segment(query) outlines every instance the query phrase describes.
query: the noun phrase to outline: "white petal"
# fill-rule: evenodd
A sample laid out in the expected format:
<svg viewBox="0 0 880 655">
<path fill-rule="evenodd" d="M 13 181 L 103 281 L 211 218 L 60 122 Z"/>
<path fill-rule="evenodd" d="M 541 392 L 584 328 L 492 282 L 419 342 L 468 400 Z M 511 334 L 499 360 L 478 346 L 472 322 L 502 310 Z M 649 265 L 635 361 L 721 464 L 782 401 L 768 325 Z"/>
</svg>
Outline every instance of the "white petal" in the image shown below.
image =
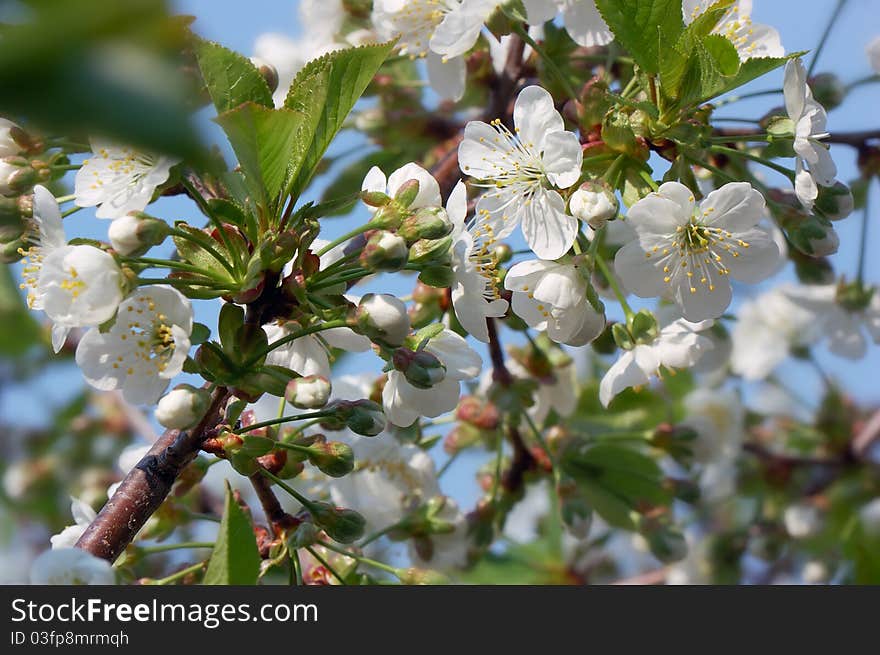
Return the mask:
<svg viewBox="0 0 880 655">
<path fill-rule="evenodd" d="M 626 221 L 639 235 L 660 235 L 667 236 L 675 233 L 676 228 L 687 224 L 692 217 L 692 213 L 687 213 L 680 203 L 681 198 L 676 195 L 675 199 L 662 196 L 655 192 L 636 202 L 628 211 Z M 693 197 L 692 192 L 689 197 Z"/>
<path fill-rule="evenodd" d="M 522 231 L 528 245 L 539 258 L 550 260 L 557 259 L 566 253 L 574 242 L 578 231 L 578 221 L 564 212 L 565 203 L 561 196 L 553 190 L 539 189 L 524 209 L 521 221 Z"/>
<path fill-rule="evenodd" d="M 446 366 L 446 378 L 451 379 L 468 379 L 478 376 L 482 368 L 482 360 L 479 354 L 470 347 L 464 338 L 450 330 L 445 330 L 428 341 L 425 349 L 437 356 L 440 361 Z"/>
<path fill-rule="evenodd" d="M 539 86 L 533 85 L 522 89 L 515 102 L 513 116 L 515 125 L 518 130 L 518 136 L 527 147 L 531 144 L 538 153 L 544 149 L 544 140 L 549 133 L 564 131 L 564 122 L 562 117 L 555 108 L 553 99 L 549 92 Z"/>
<path fill-rule="evenodd" d="M 672 271 L 678 260 L 662 260 L 657 257 L 647 257 L 646 247 L 651 250 L 651 242 L 647 242 L 645 246 L 637 239 L 628 243 L 617 251 L 614 262 L 614 269 L 626 288 L 636 295 L 644 298 L 659 297 L 669 292 L 669 288 L 663 279 L 669 275 L 663 272 L 662 268 L 667 261 Z"/>
<path fill-rule="evenodd" d="M 614 41 L 614 36 L 599 13 L 593 0 L 566 0 L 563 9 L 563 20 L 567 31 L 574 41 L 584 47 L 604 46 Z"/>
<path fill-rule="evenodd" d="M 728 277 L 720 275 L 712 268 L 707 269 L 708 276 L 704 282 L 701 276 L 705 273 L 699 271 L 693 271 L 693 277 L 687 277 L 688 270 L 679 268 L 673 276 L 671 283 L 672 291 L 672 297 L 687 320 L 695 322 L 720 317 L 730 304 L 732 297 L 732 289 Z"/>
<path fill-rule="evenodd" d="M 806 70 L 800 58 L 787 61 L 785 67 L 783 88 L 785 101 L 786 111 L 791 119 L 798 121 L 802 115 L 804 110 L 806 99 Z"/>
<path fill-rule="evenodd" d="M 442 21 L 435 30 L 430 41 L 430 47 L 433 52 L 448 57 L 455 57 L 463 55 L 474 46 L 485 21 L 494 9 L 495 5 L 494 0 L 463 0 L 444 16 Z"/>
<path fill-rule="evenodd" d="M 599 397 L 602 406 L 607 407 L 613 398 L 626 388 L 648 384 L 650 379 L 646 373 L 636 362 L 635 351 L 626 351 L 620 357 L 607 371 L 600 382 Z"/>
<path fill-rule="evenodd" d="M 716 225 L 735 233 L 752 228 L 760 221 L 764 214 L 766 204 L 763 196 L 747 182 L 736 182 L 727 184 L 709 193 L 700 205 L 700 209 L 707 225 Z"/>
<path fill-rule="evenodd" d="M 777 245 L 771 234 L 761 228 L 755 228 L 736 235 L 736 238 L 741 240 L 748 244 L 748 248 L 737 248 L 738 257 L 732 257 L 725 254 L 723 261 L 725 266 L 730 270 L 731 276 L 742 282 L 754 284 L 763 280 L 775 273 L 779 266 L 781 256 Z M 718 251 L 720 255 L 724 251 Z"/>
<path fill-rule="evenodd" d="M 363 335 L 357 334 L 349 328 L 341 327 L 321 331 L 321 335 L 331 347 L 338 348 L 350 352 L 365 352 L 371 348 L 371 343 L 369 339 Z"/>
<path fill-rule="evenodd" d="M 409 207 L 413 209 L 424 207 L 437 207 L 442 206 L 442 202 L 439 185 L 434 177 L 424 168 L 414 163 L 409 163 L 390 174 L 388 181 L 388 192 L 393 198 L 404 183 L 411 179 L 419 181 L 419 190 L 416 198 Z"/>
<path fill-rule="evenodd" d="M 565 189 L 576 183 L 580 176 L 583 155 L 580 143 L 576 135 L 568 131 L 550 132 L 544 139 L 544 150 L 542 156 L 548 180 L 558 188 Z"/>
<path fill-rule="evenodd" d="M 366 191 L 379 192 L 386 193 L 387 185 L 387 181 L 384 173 L 378 166 L 373 166 L 368 172 L 362 183 L 361 190 Z"/>
<path fill-rule="evenodd" d="M 466 63 L 463 57 L 453 57 L 444 62 L 442 57 L 430 51 L 426 58 L 429 82 L 440 97 L 458 102 L 463 96 L 466 86 Z"/>
<path fill-rule="evenodd" d="M 553 19 L 556 15 L 558 11 L 558 6 L 554 0 L 523 0 L 523 4 L 526 10 L 526 14 L 529 24 L 534 25 L 540 24 Z"/>
</svg>

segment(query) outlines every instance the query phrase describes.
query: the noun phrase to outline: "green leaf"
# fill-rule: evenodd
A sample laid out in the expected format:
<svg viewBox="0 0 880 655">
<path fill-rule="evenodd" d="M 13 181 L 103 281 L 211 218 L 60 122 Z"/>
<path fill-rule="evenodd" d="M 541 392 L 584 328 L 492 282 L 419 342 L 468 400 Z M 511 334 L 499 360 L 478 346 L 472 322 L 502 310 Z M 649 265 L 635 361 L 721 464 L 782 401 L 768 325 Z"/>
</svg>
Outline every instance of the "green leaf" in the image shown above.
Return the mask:
<svg viewBox="0 0 880 655">
<path fill-rule="evenodd" d="M 217 109 L 218 115 L 247 102 L 253 102 L 268 107 L 273 107 L 272 95 L 265 80 L 249 59 L 214 42 L 198 39 L 195 45 L 196 56 L 209 93 Z"/>
<path fill-rule="evenodd" d="M 203 581 L 205 585 L 255 585 L 258 579 L 260 558 L 252 525 L 248 517 L 235 500 L 231 489 L 227 483 L 224 511 L 217 540 Z"/>
<path fill-rule="evenodd" d="M 171 237 L 182 260 L 203 270 L 206 278 L 223 281 L 233 281 L 229 273 L 216 257 L 193 241 L 195 240 L 210 244 L 221 257 L 226 257 L 227 261 L 231 261 L 231 257 L 223 244 L 213 239 L 203 231 L 192 227 L 182 222 L 177 222 L 174 228 L 192 235 L 193 239 L 188 239 L 175 235 Z"/>
<path fill-rule="evenodd" d="M 285 101 L 285 107 L 306 116 L 305 124 L 315 127 L 304 134 L 305 139 L 296 145 L 298 149 L 291 157 L 286 187 L 289 193 L 297 198 L 310 181 L 328 146 L 342 126 L 344 121 L 392 49 L 394 41 L 382 44 L 375 44 L 332 52 L 309 63 L 301 70 L 292 83 Z"/>
<path fill-rule="evenodd" d="M 33 2 L 21 16 L 25 19 L 0 26 L 0 88 L 16 90 L 0 95 L 0 113 L 24 118 L 51 133 L 68 135 L 97 134 L 147 150 L 201 159 L 203 152 L 191 120 L 192 83 L 184 76 L 181 53 L 186 49 L 185 20 L 170 17 L 164 0 L 128 0 L 124 2 L 107 2 L 103 0 L 66 0 L 62 2 Z"/>
<path fill-rule="evenodd" d="M 656 74 L 660 69 L 660 44 L 662 40 L 676 41 L 684 29 L 681 0 L 596 0 L 597 7 L 618 41 L 628 50 L 635 61 L 646 72 Z"/>
<path fill-rule="evenodd" d="M 773 58 L 769 57 L 757 58 L 752 58 L 743 62 L 734 76 L 726 78 L 723 85 L 713 90 L 711 95 L 706 95 L 699 101 L 704 102 L 733 90 L 784 65 L 789 60 L 804 55 L 807 51 L 800 51 L 781 57 Z"/>
<path fill-rule="evenodd" d="M 689 104 L 716 95 L 718 89 L 724 88 L 728 81 L 736 75 L 740 67 L 740 61 L 739 56 L 733 44 L 727 38 L 717 35 L 709 35 L 696 44 L 694 50 L 698 64 L 695 78 L 685 82 L 681 93 L 682 103 Z M 694 61 L 693 55 L 691 61 Z"/>
<path fill-rule="evenodd" d="M 246 102 L 236 108 L 220 114 L 216 120 L 223 127 L 235 152 L 250 190 L 270 212 L 277 206 L 285 181 L 288 177 L 288 169 L 291 162 L 302 150 L 303 146 L 299 141 L 301 128 L 309 117 L 300 112 L 287 109 L 275 110 L 253 102 Z"/>
</svg>

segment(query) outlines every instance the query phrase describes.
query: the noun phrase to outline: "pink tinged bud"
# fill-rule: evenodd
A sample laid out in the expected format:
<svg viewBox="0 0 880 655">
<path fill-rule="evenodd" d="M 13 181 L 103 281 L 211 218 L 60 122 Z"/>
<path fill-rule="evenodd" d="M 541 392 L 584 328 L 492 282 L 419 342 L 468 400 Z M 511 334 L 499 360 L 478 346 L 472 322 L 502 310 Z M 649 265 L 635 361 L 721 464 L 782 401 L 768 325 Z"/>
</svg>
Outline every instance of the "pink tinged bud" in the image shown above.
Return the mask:
<svg viewBox="0 0 880 655">
<path fill-rule="evenodd" d="M 370 237 L 359 258 L 361 265 L 368 270 L 377 271 L 398 271 L 406 265 L 409 254 L 406 239 L 390 232 L 381 230 L 376 232 Z"/>
<path fill-rule="evenodd" d="M 315 409 L 323 407 L 327 402 L 331 392 L 331 382 L 321 375 L 311 375 L 291 380 L 287 385 L 285 396 L 286 400 L 294 406 L 303 409 Z"/>
<path fill-rule="evenodd" d="M 187 429 L 193 427 L 204 415 L 210 403 L 210 395 L 207 391 L 183 384 L 176 387 L 160 399 L 155 412 L 157 421 L 164 427 L 172 429 Z"/>
<path fill-rule="evenodd" d="M 344 423 L 344 426 L 353 432 L 362 436 L 375 436 L 381 433 L 386 428 L 386 419 L 381 406 L 376 402 L 364 399 L 355 401 L 338 401 L 335 405 L 338 420 Z"/>
<path fill-rule="evenodd" d="M 401 207 L 408 208 L 414 202 L 418 195 L 420 190 L 420 182 L 416 179 L 410 179 L 403 183 L 398 189 L 394 199 Z"/>
</svg>

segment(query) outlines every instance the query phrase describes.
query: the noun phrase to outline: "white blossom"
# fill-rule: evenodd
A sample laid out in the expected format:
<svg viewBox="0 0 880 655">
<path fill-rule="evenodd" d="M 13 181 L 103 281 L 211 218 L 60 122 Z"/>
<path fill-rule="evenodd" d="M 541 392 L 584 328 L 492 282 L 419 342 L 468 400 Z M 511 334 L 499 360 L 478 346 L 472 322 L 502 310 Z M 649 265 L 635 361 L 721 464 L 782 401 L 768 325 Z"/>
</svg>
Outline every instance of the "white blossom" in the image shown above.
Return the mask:
<svg viewBox="0 0 880 655">
<path fill-rule="evenodd" d="M 454 282 L 451 288 L 451 298 L 456 317 L 467 332 L 482 342 L 489 342 L 487 318 L 498 318 L 505 315 L 509 303 L 499 296 L 494 279 L 495 261 L 491 249 L 494 242 L 477 237 L 469 230 L 465 222 L 467 210 L 466 188 L 460 180 L 451 193 L 447 203 L 447 213 L 453 224 L 451 253 Z"/>
<path fill-rule="evenodd" d="M 431 544 L 430 557 L 423 557 L 416 546 L 414 541 L 410 541 L 409 552 L 413 565 L 443 571 L 463 567 L 467 565 L 470 542 L 468 535 L 468 524 L 465 516 L 453 499 L 449 497 L 444 497 L 442 507 L 435 518 L 450 524 L 453 529 L 449 532 L 431 534 L 429 538 Z"/>
<path fill-rule="evenodd" d="M 785 53 L 779 32 L 772 26 L 756 23 L 751 20 L 752 0 L 736 0 L 721 17 L 717 25 L 712 29 L 712 33 L 723 36 L 732 42 L 743 61 L 753 58 L 770 57 L 783 57 Z M 703 13 L 707 9 L 716 3 L 716 0 L 683 0 L 683 14 L 685 22 L 689 24 Z"/>
<path fill-rule="evenodd" d="M 578 229 L 578 220 L 565 213 L 565 203 L 561 195 L 549 185 L 564 189 L 576 183 L 580 175 L 582 152 L 577 136 L 565 130 L 563 118 L 555 108 L 551 95 L 540 86 L 529 86 L 522 90 L 515 101 L 513 119 L 515 127 L 513 133 L 497 119 L 490 124 L 479 121 L 468 121 L 459 150 L 460 169 L 487 189 L 477 202 L 477 226 L 473 235 L 491 241 L 509 236 L 519 224 L 528 244 L 538 257 L 549 260 L 556 259 L 565 254 L 574 242 Z"/>
<path fill-rule="evenodd" d="M 795 131 L 793 147 L 796 154 L 795 161 L 795 192 L 802 205 L 808 209 L 812 208 L 818 195 L 818 186 L 834 186 L 837 171 L 836 166 L 830 155 L 828 146 L 820 140 L 829 136 L 826 129 L 827 115 L 823 107 L 813 99 L 812 92 L 807 82 L 807 72 L 800 58 L 786 62 L 783 87 L 786 111 L 795 125 Z"/>
<path fill-rule="evenodd" d="M 92 156 L 84 161 L 75 178 L 75 203 L 82 207 L 98 206 L 96 213 L 97 218 L 117 218 L 133 211 L 142 211 L 151 201 L 156 188 L 168 179 L 170 170 L 179 160 L 164 156 L 138 152 L 128 147 L 116 145 L 99 139 L 91 139 Z"/>
<path fill-rule="evenodd" d="M 157 420 L 164 428 L 184 430 L 196 425 L 206 412 L 210 401 L 210 396 L 206 391 L 187 385 L 180 385 L 162 397 L 158 402 L 155 414 Z"/>
<path fill-rule="evenodd" d="M 155 404 L 172 379 L 180 373 L 190 348 L 190 337 L 193 321 L 190 301 L 178 291 L 167 285 L 140 288 L 120 304 L 116 322 L 104 334 L 94 327 L 83 336 L 76 351 L 76 360 L 87 382 L 99 390 L 121 389 L 125 399 L 132 404 Z"/>
<path fill-rule="evenodd" d="M 786 358 L 793 347 L 808 345 L 818 339 L 820 326 L 815 313 L 801 300 L 813 293 L 814 287 L 799 289 L 793 285 L 783 285 L 774 288 L 755 298 L 743 302 L 738 313 L 738 318 L 731 332 L 732 343 L 731 364 L 732 371 L 748 380 L 759 380 L 765 378 Z"/>
<path fill-rule="evenodd" d="M 370 341 L 364 336 L 357 334 L 347 327 L 324 329 L 319 332 L 298 337 L 270 351 L 265 364 L 285 367 L 303 376 L 318 375 L 330 379 L 331 373 L 329 354 L 329 348 L 338 348 L 352 352 L 363 352 L 370 349 Z M 269 323 L 263 326 L 270 344 L 299 331 L 303 328 L 296 322 Z"/>
<path fill-rule="evenodd" d="M 601 333 L 605 325 L 604 314 L 597 312 L 587 299 L 587 282 L 582 273 L 577 259 L 570 262 L 555 262 L 535 259 L 519 262 L 510 268 L 505 278 L 505 288 L 513 292 L 511 303 L 513 312 L 533 328 L 547 331 L 548 336 L 555 342 L 578 346 L 588 344 Z"/>
<path fill-rule="evenodd" d="M 600 382 L 599 399 L 606 408 L 613 398 L 626 388 L 648 385 L 652 376 L 660 377 L 660 368 L 674 369 L 689 368 L 698 362 L 702 354 L 713 347 L 712 340 L 698 333 L 712 326 L 712 320 L 695 323 L 679 318 L 661 329 L 655 340 L 649 344 L 639 343 L 631 350 L 624 351 L 619 358 L 607 371 Z"/>
<path fill-rule="evenodd" d="M 386 383 L 382 394 L 383 404 L 387 418 L 396 425 L 403 427 L 409 426 L 422 416 L 436 417 L 456 408 L 460 395 L 460 382 L 478 376 L 482 367 L 482 361 L 478 353 L 471 349 L 463 337 L 445 328 L 443 331 L 429 339 L 423 350 L 434 355 L 445 366 L 445 376 L 440 382 L 427 389 L 420 389 L 410 383 L 402 372 L 395 370 L 389 371 Z"/>
<path fill-rule="evenodd" d="M 574 364 L 570 362 L 553 368 L 552 373 L 549 377 L 536 379 L 537 385 L 532 395 L 533 403 L 526 411 L 536 424 L 540 426 L 546 419 L 551 411 L 564 418 L 572 415 L 577 407 L 577 401 L 578 383 Z M 532 375 L 520 364 L 514 358 L 507 361 L 507 369 L 515 377 L 521 379 L 534 379 Z"/>
<path fill-rule="evenodd" d="M 73 548 L 75 544 L 88 526 L 95 520 L 96 514 L 92 507 L 83 501 L 77 498 L 71 497 L 71 512 L 74 520 L 74 524 L 66 527 L 59 533 L 50 538 L 52 549 Z"/>
<path fill-rule="evenodd" d="M 60 548 L 46 551 L 34 560 L 31 568 L 30 579 L 31 584 L 38 585 L 115 585 L 115 574 L 109 562 L 78 548 Z"/>
<path fill-rule="evenodd" d="M 523 0 L 523 4 L 526 10 L 528 22 L 533 25 L 540 24 L 554 19 L 557 13 L 562 13 L 563 23 L 568 33 L 577 44 L 587 47 L 603 46 L 613 42 L 614 36 L 603 19 L 596 6 L 594 0 Z"/>
<path fill-rule="evenodd" d="M 712 192 L 697 207 L 692 190 L 677 182 L 668 182 L 630 207 L 626 222 L 635 230 L 637 237 L 618 251 L 615 260 L 615 268 L 626 288 L 641 297 L 665 297 L 675 302 L 685 319 L 696 321 L 719 317 L 727 309 L 732 297 L 731 277 L 743 282 L 755 283 L 769 276 L 776 268 L 780 255 L 771 234 L 757 225 L 764 213 L 765 203 L 763 196 L 746 182 L 729 183 Z"/>
<path fill-rule="evenodd" d="M 66 239 L 60 210 L 54 196 L 44 186 L 36 185 L 34 191 L 33 217 L 25 223 L 25 239 L 29 247 L 21 252 L 25 258 L 22 270 L 22 288 L 26 291 L 28 306 L 32 309 L 43 310 L 43 299 L 38 289 L 38 279 L 45 258 L 54 250 L 66 246 Z"/>
</svg>

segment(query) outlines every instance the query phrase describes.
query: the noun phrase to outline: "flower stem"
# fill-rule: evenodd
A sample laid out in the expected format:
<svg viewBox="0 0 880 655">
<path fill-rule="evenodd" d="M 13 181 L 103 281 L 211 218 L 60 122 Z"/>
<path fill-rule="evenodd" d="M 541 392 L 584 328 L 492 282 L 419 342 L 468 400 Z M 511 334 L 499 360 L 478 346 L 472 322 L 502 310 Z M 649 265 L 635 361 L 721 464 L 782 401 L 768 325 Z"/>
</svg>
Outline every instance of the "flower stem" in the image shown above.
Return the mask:
<svg viewBox="0 0 880 655">
<path fill-rule="evenodd" d="M 171 228 L 169 234 L 195 244 L 206 251 L 215 259 L 229 272 L 231 276 L 236 277 L 236 273 L 234 268 L 228 261 L 229 257 L 224 257 L 207 241 L 211 240 L 205 234 L 205 239 L 197 238 L 190 233 L 178 228 Z"/>
<path fill-rule="evenodd" d="M 334 415 L 333 410 L 327 410 L 295 415 L 284 416 L 279 418 L 264 421 L 243 427 L 233 431 L 233 434 L 244 434 L 261 428 L 288 422 L 325 417 Z M 287 447 L 291 444 L 285 444 Z"/>
<path fill-rule="evenodd" d="M 215 544 L 211 542 L 181 542 L 183 543 L 164 544 L 140 548 L 140 552 L 144 554 L 152 554 L 176 550 L 183 549 L 193 549 L 204 548 L 213 549 Z"/>
<path fill-rule="evenodd" d="M 306 498 L 282 480 L 264 468 L 260 467 L 259 472 L 269 479 L 290 495 L 306 508 L 310 513 L 314 514 L 314 506 L 311 500 Z"/>
<path fill-rule="evenodd" d="M 719 145 L 712 145 L 710 149 L 714 152 L 724 153 L 729 155 L 742 157 L 761 164 L 778 172 L 784 175 L 790 180 L 794 182 L 795 175 L 794 171 L 764 158 L 746 151 L 740 150 Z"/>
<path fill-rule="evenodd" d="M 869 204 L 870 188 L 866 189 L 861 228 L 860 235 L 860 245 L 859 256 L 856 279 L 860 287 L 863 287 L 868 238 L 869 210 Z"/>
<path fill-rule="evenodd" d="M 615 294 L 623 310 L 628 322 L 635 314 L 627 302 L 625 294 L 622 291 L 614 275 L 600 253 L 595 253 L 595 260 L 597 265 Z"/>
<path fill-rule="evenodd" d="M 531 38 L 520 22 L 516 21 L 512 22 L 512 30 L 527 44 L 536 52 L 556 78 L 570 98 L 577 98 L 578 94 L 574 89 L 569 81 L 558 67 L 553 59 L 547 55 L 545 51 Z"/>
<path fill-rule="evenodd" d="M 339 327 L 347 327 L 346 320 L 340 319 L 338 320 L 315 324 L 299 331 L 285 336 L 271 343 L 264 349 L 244 364 L 243 369 L 248 368 L 272 351 L 298 338 L 322 331 Z"/>
<path fill-rule="evenodd" d="M 811 59 L 809 67 L 807 71 L 807 78 L 811 77 L 830 34 L 839 16 L 847 1 L 848 0 L 838 0 L 837 4 L 834 9 Z"/>
<path fill-rule="evenodd" d="M 346 585 L 345 581 L 339 573 L 322 557 L 317 553 L 313 547 L 306 547 L 309 553 L 325 568 L 336 577 L 340 584 Z M 326 547 L 328 546 L 322 542 L 318 542 Z"/>
<path fill-rule="evenodd" d="M 177 581 L 185 577 L 191 573 L 194 573 L 205 567 L 206 562 L 201 562 L 181 570 L 164 578 L 158 579 L 151 582 L 154 585 L 166 585 Z"/>
<path fill-rule="evenodd" d="M 317 542 L 322 546 L 341 555 L 348 557 L 357 561 L 390 573 L 396 576 L 397 574 L 397 569 L 387 564 L 359 555 L 350 552 L 336 546 L 328 542 L 322 541 Z"/>
<path fill-rule="evenodd" d="M 322 256 L 337 246 L 365 232 L 373 227 L 369 222 L 341 236 L 327 244 L 316 253 L 318 257 Z"/>
</svg>

